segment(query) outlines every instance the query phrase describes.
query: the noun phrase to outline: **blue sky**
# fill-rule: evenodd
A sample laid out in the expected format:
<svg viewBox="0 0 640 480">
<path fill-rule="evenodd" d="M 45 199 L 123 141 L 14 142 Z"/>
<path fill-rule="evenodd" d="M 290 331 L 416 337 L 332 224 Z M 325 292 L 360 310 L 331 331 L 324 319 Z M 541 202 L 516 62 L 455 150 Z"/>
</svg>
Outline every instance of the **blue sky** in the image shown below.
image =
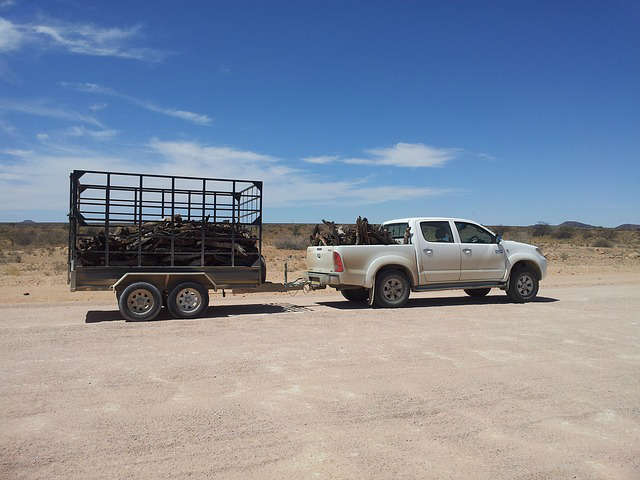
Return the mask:
<svg viewBox="0 0 640 480">
<path fill-rule="evenodd" d="M 262 179 L 265 183 L 265 220 L 273 222 L 317 222 L 321 217 L 350 222 L 360 213 L 376 221 L 402 216 L 462 216 L 490 224 L 530 224 L 540 220 L 556 223 L 569 219 L 607 226 L 640 222 L 640 28 L 640 5 L 635 2 L 265 2 L 105 2 L 0 0 L 0 221 L 65 220 L 69 170 L 79 168 Z"/>
</svg>

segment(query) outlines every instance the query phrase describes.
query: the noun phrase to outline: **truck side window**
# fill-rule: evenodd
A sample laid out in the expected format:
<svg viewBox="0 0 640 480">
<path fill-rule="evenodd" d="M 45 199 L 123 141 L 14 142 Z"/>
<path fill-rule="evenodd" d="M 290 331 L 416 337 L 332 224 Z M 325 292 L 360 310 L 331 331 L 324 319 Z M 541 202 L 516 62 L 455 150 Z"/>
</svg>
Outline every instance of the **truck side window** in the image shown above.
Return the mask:
<svg viewBox="0 0 640 480">
<path fill-rule="evenodd" d="M 395 241 L 401 243 L 403 242 L 406 230 L 408 227 L 408 222 L 402 222 L 404 223 L 385 224 L 383 228 L 387 229 L 390 234 Z"/>
<path fill-rule="evenodd" d="M 422 233 L 425 240 L 429 242 L 448 243 L 453 243 L 453 236 L 448 221 L 426 221 L 420 223 Z"/>
<path fill-rule="evenodd" d="M 490 234 L 488 231 L 474 224 L 463 222 L 455 222 L 456 227 L 460 236 L 461 243 L 491 244 L 496 242 L 495 236 Z"/>
</svg>

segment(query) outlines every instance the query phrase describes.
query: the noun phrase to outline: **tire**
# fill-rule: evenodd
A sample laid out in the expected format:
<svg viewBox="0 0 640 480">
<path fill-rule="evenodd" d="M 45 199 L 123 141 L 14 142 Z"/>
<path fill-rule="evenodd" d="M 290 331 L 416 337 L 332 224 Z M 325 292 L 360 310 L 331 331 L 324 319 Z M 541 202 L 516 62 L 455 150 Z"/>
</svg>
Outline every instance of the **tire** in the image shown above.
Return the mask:
<svg viewBox="0 0 640 480">
<path fill-rule="evenodd" d="M 539 287 L 539 281 L 534 271 L 527 267 L 523 267 L 511 272 L 507 293 L 507 294 L 512 301 L 519 303 L 527 302 L 533 300 L 537 295 Z"/>
<path fill-rule="evenodd" d="M 363 303 L 367 301 L 369 297 L 369 289 L 365 288 L 355 288 L 353 289 L 349 289 L 341 290 L 341 293 L 345 299 L 354 302 Z"/>
<path fill-rule="evenodd" d="M 196 318 L 202 314 L 209 306 L 209 298 L 208 289 L 200 283 L 196 282 L 185 282 L 177 285 L 171 290 L 167 298 L 167 307 L 170 313 L 176 318 Z"/>
<path fill-rule="evenodd" d="M 162 295 L 158 288 L 152 284 L 147 282 L 135 282 L 124 288 L 120 294 L 117 294 L 118 304 L 121 315 L 128 321 L 132 322 L 147 321 L 153 320 L 160 313 L 162 306 Z"/>
<path fill-rule="evenodd" d="M 491 288 L 478 288 L 476 289 L 465 289 L 464 292 L 468 295 L 472 297 L 483 297 L 485 296 L 490 292 Z"/>
<path fill-rule="evenodd" d="M 410 284 L 405 274 L 401 271 L 393 269 L 384 270 L 376 275 L 376 281 L 373 306 L 381 308 L 398 308 L 404 306 L 408 301 L 410 290 Z"/>
<path fill-rule="evenodd" d="M 260 256 L 261 270 L 261 283 L 265 283 L 267 274 L 266 262 L 264 258 L 265 257 Z"/>
</svg>

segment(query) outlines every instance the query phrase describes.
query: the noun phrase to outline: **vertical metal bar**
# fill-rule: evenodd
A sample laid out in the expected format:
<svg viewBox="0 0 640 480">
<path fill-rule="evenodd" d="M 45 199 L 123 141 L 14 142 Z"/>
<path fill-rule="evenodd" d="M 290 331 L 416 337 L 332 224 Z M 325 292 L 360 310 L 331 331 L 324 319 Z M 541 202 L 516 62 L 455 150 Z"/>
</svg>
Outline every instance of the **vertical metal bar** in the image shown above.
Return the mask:
<svg viewBox="0 0 640 480">
<path fill-rule="evenodd" d="M 68 252 L 67 279 L 67 283 L 71 283 L 71 276 L 72 262 L 75 258 L 75 245 L 76 241 L 75 216 L 75 188 L 76 182 L 74 181 L 75 171 L 70 174 L 69 212 L 69 229 L 68 233 L 69 235 Z"/>
<path fill-rule="evenodd" d="M 214 225 L 218 224 L 217 223 L 217 194 L 218 193 L 214 192 L 214 202 L 213 209 L 214 221 Z"/>
<path fill-rule="evenodd" d="M 165 217 L 165 191 L 163 187 L 162 192 L 162 197 L 161 204 L 162 208 L 161 213 L 161 218 L 164 219 Z"/>
<path fill-rule="evenodd" d="M 205 250 L 206 234 L 205 213 L 206 179 L 202 178 L 202 223 L 201 246 L 201 266 L 204 267 L 205 265 Z"/>
<path fill-rule="evenodd" d="M 259 232 L 259 255 L 261 256 L 262 245 L 263 239 L 263 226 L 262 209 L 263 183 L 259 182 L 258 186 L 259 194 L 259 226 L 258 224 Z"/>
<path fill-rule="evenodd" d="M 137 197 L 138 193 L 137 189 L 134 189 L 134 209 L 133 207 L 134 212 L 133 221 L 134 225 L 137 225 L 138 221 L 137 223 Z"/>
<path fill-rule="evenodd" d="M 139 175 L 139 196 L 138 194 L 139 199 L 138 206 L 139 210 L 138 215 L 138 250 L 137 254 L 138 266 L 141 267 L 142 265 L 142 244 L 141 240 L 142 234 L 142 219 L 143 213 L 142 209 L 143 191 L 143 175 Z"/>
<path fill-rule="evenodd" d="M 232 238 L 231 261 L 231 266 L 234 267 L 235 265 L 235 229 L 236 225 L 235 210 L 236 184 L 236 180 L 232 181 L 233 186 L 232 201 Z"/>
<path fill-rule="evenodd" d="M 172 190 L 171 197 L 171 220 L 172 224 L 170 253 L 171 263 L 172 268 L 175 264 L 175 228 L 173 228 L 173 223 L 175 215 L 175 177 L 171 177 L 171 186 Z"/>
<path fill-rule="evenodd" d="M 109 266 L 109 223 L 110 201 L 110 190 L 111 174 L 107 172 L 107 177 L 105 195 L 105 223 L 104 227 L 105 241 L 105 266 Z"/>
<path fill-rule="evenodd" d="M 188 193 L 188 215 L 187 219 L 190 220 L 191 208 L 191 190 L 189 190 Z"/>
</svg>

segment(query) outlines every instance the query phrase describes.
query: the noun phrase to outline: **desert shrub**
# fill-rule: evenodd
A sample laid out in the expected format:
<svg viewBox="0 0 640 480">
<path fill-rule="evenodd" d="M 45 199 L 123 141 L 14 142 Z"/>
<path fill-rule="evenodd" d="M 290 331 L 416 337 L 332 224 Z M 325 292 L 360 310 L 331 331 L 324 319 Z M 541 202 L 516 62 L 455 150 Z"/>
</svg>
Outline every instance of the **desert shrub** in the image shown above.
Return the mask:
<svg viewBox="0 0 640 480">
<path fill-rule="evenodd" d="M 532 231 L 532 235 L 535 237 L 539 237 L 547 235 L 549 235 L 551 231 L 551 228 L 549 224 L 545 222 L 538 222 L 537 224 L 533 226 Z"/>
<path fill-rule="evenodd" d="M 309 242 L 307 238 L 300 236 L 293 236 L 291 237 L 276 239 L 274 242 L 274 246 L 279 249 L 294 250 L 305 250 L 309 246 Z"/>
<path fill-rule="evenodd" d="M 600 247 L 609 248 L 613 247 L 613 243 L 608 240 L 603 238 L 600 238 L 595 240 L 592 244 L 593 247 Z"/>
<path fill-rule="evenodd" d="M 572 238 L 574 233 L 572 229 L 568 227 L 564 226 L 563 227 L 559 227 L 554 230 L 552 234 L 552 237 L 558 239 L 567 239 Z"/>
<path fill-rule="evenodd" d="M 67 271 L 67 263 L 63 262 L 55 262 L 53 265 L 53 271 L 55 274 L 59 274 L 66 273 Z"/>
<path fill-rule="evenodd" d="M 603 238 L 609 240 L 615 240 L 618 232 L 614 229 L 610 228 L 604 228 L 599 231 L 599 235 Z"/>
<path fill-rule="evenodd" d="M 10 265 L 6 267 L 5 274 L 11 276 L 19 276 L 20 274 L 21 273 L 19 268 L 15 265 Z"/>
<path fill-rule="evenodd" d="M 593 237 L 593 232 L 589 229 L 587 229 L 582 232 L 583 239 L 587 240 Z"/>
<path fill-rule="evenodd" d="M 300 235 L 301 231 L 301 226 L 297 224 L 294 224 L 292 228 L 292 233 L 295 237 L 296 236 Z"/>
</svg>

